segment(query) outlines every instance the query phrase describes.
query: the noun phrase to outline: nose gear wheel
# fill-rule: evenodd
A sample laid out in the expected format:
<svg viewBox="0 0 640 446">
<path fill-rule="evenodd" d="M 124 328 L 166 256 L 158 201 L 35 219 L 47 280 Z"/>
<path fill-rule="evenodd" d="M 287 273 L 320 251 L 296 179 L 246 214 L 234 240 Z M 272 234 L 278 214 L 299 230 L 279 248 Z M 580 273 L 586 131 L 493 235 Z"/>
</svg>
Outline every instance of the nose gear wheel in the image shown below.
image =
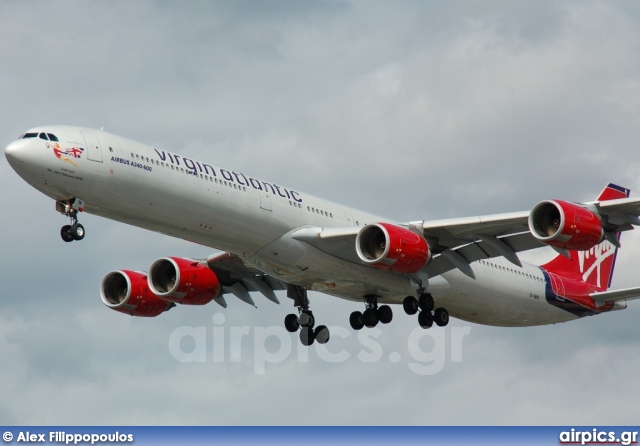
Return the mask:
<svg viewBox="0 0 640 446">
<path fill-rule="evenodd" d="M 60 233 L 61 237 L 64 242 L 81 241 L 85 236 L 85 229 L 83 225 L 78 222 L 78 210 L 82 210 L 84 207 L 84 203 L 81 199 L 74 198 L 74 199 L 61 202 L 56 202 L 56 209 L 63 214 L 71 219 L 71 224 L 62 226 Z"/>
</svg>

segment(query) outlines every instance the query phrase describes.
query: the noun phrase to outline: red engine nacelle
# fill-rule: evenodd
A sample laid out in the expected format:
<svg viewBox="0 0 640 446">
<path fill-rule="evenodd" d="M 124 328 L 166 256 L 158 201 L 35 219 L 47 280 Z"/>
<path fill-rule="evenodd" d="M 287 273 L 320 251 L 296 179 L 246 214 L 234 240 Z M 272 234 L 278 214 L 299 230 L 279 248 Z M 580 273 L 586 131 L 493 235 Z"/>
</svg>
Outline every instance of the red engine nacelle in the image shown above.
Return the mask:
<svg viewBox="0 0 640 446">
<path fill-rule="evenodd" d="M 598 215 L 585 208 L 575 204 L 558 200 L 549 200 L 538 203 L 531 211 L 528 222 L 530 230 L 537 239 L 548 245 L 567 250 L 588 250 L 601 242 L 605 236 L 601 221 Z"/>
<path fill-rule="evenodd" d="M 379 269 L 405 273 L 415 273 L 431 260 L 431 253 L 425 239 L 419 235 L 407 229 L 386 223 L 369 224 L 362 228 L 356 238 L 356 248 L 358 255 L 362 261 Z"/>
<path fill-rule="evenodd" d="M 221 288 L 216 274 L 206 265 L 193 260 L 171 257 L 165 257 L 154 262 L 149 270 L 148 279 L 148 284 L 151 291 L 161 298 L 177 303 L 191 305 L 203 305 L 208 303 L 220 294 Z"/>
<path fill-rule="evenodd" d="M 120 271 L 113 271 L 106 275 L 102 281 L 100 293 L 102 301 L 110 308 L 117 311 L 134 316 L 145 317 L 154 317 L 172 308 L 175 304 L 157 296 L 150 291 L 147 282 L 147 276 L 141 273 L 125 270 Z"/>
</svg>

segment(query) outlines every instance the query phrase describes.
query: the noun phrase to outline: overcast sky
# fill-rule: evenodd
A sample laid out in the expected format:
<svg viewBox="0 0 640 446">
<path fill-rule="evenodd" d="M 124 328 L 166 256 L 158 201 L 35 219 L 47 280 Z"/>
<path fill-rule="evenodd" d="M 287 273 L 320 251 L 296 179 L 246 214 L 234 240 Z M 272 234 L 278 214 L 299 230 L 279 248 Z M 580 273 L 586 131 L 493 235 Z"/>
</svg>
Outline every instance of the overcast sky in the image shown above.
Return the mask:
<svg viewBox="0 0 640 446">
<path fill-rule="evenodd" d="M 97 128 L 246 173 L 397 220 L 436 219 L 525 210 L 544 199 L 592 200 L 609 180 L 640 192 L 640 6 L 639 2 L 551 1 L 424 2 L 256 1 L 231 2 L 49 2 L 0 2 L 0 143 L 6 145 L 32 126 L 62 123 Z M 82 243 L 62 243 L 58 229 L 68 221 L 54 210 L 54 203 L 21 180 L 2 156 L 0 167 L 2 198 L 0 279 L 0 424 L 636 424 L 640 406 L 640 302 L 631 302 L 627 310 L 553 326 L 526 328 L 485 327 L 454 320 L 446 330 L 416 331 L 417 321 L 396 308 L 393 322 L 361 340 L 348 327 L 349 313 L 363 306 L 315 293 L 309 295 L 318 321 L 336 328 L 327 353 L 313 348 L 299 358 L 297 337 L 280 344 L 282 320 L 293 308 L 282 294 L 280 307 L 256 295 L 257 310 L 230 296 L 229 306 L 181 307 L 153 319 L 132 318 L 110 310 L 99 300 L 99 283 L 108 271 L 123 268 L 145 270 L 160 256 L 207 257 L 213 250 L 88 215 L 81 215 L 88 234 Z M 640 237 L 626 233 L 613 284 L 617 288 L 640 285 L 636 268 Z M 189 327 L 204 331 L 205 362 L 180 362 L 174 340 Z M 259 370 L 263 334 L 270 333 L 266 354 L 280 359 Z M 221 332 L 225 337 L 224 358 L 216 362 L 212 349 Z M 176 347 L 185 353 L 204 345 L 187 337 Z M 244 326 L 249 333 L 238 348 L 228 341 Z M 548 257 L 547 251 L 529 254 L 530 260 Z"/>
</svg>

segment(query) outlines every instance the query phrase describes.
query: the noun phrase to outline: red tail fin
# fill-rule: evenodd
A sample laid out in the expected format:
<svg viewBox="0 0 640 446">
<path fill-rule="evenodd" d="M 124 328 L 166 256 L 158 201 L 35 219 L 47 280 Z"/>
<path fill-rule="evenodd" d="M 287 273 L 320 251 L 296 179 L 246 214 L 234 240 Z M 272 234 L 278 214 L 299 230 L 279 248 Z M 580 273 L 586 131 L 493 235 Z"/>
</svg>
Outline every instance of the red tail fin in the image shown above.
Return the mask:
<svg viewBox="0 0 640 446">
<path fill-rule="evenodd" d="M 570 258 L 560 255 L 555 258 L 546 264 L 542 266 L 545 270 L 561 276 L 566 276 L 578 278 L 583 281 L 595 286 L 603 291 L 609 288 L 614 270 L 617 252 L 617 248 L 613 244 L 606 240 L 587 251 L 569 251 Z M 606 186 L 596 201 L 603 201 L 628 197 L 631 192 L 627 189 L 610 183 Z M 619 233 L 615 235 L 619 238 Z"/>
</svg>

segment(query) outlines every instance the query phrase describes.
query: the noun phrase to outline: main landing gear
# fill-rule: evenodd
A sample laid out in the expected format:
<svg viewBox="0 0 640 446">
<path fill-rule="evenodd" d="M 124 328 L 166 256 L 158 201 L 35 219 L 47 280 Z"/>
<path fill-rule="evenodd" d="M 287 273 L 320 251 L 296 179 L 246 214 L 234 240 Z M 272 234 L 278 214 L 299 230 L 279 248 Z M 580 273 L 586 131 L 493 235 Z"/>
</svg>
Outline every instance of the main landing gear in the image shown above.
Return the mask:
<svg viewBox="0 0 640 446">
<path fill-rule="evenodd" d="M 360 330 L 365 326 L 370 327 L 374 327 L 379 323 L 387 324 L 391 322 L 393 315 L 392 309 L 387 305 L 378 306 L 377 300 L 377 296 L 365 296 L 365 312 L 356 311 L 352 312 L 349 319 L 351 327 L 355 330 Z"/>
<path fill-rule="evenodd" d="M 285 317 L 284 324 L 286 329 L 292 333 L 300 330 L 299 338 L 302 344 L 306 346 L 310 346 L 316 341 L 321 344 L 327 343 L 330 338 L 329 328 L 324 325 L 320 325 L 314 328 L 315 324 L 315 318 L 312 312 L 309 308 L 309 301 L 307 297 L 306 289 L 299 286 L 289 285 L 286 295 L 294 300 L 294 304 L 298 309 L 298 315 L 294 314 L 290 314 Z"/>
<path fill-rule="evenodd" d="M 448 311 L 444 308 L 440 308 L 434 309 L 435 305 L 432 295 L 428 293 L 420 292 L 418 300 L 413 296 L 406 296 L 403 302 L 403 307 L 406 314 L 413 315 L 419 311 L 418 318 L 418 322 L 421 327 L 425 329 L 431 328 L 434 322 L 439 326 L 443 327 L 447 325 L 449 321 L 449 316 Z"/>
<path fill-rule="evenodd" d="M 60 202 L 56 202 L 56 210 L 57 210 L 71 219 L 71 225 L 64 225 L 61 229 L 61 237 L 65 242 L 78 241 L 82 240 L 85 235 L 85 230 L 82 224 L 79 223 L 77 217 L 78 211 L 82 211 L 84 207 L 84 203 L 81 199 L 76 199 Z"/>
</svg>

